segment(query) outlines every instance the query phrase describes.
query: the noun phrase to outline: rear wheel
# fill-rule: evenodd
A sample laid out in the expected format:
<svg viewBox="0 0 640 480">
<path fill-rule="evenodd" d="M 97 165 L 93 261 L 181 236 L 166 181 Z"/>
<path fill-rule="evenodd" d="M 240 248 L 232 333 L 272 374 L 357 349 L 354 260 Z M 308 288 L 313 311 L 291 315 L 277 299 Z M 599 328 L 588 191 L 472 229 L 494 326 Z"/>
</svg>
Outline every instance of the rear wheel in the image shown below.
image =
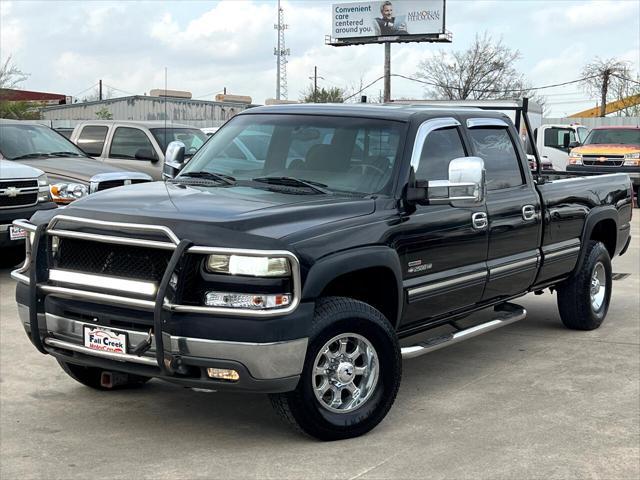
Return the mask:
<svg viewBox="0 0 640 480">
<path fill-rule="evenodd" d="M 562 321 L 567 328 L 582 330 L 592 330 L 598 328 L 604 320 L 608 310 L 611 294 L 611 263 L 608 251 L 602 242 L 590 241 L 587 245 L 583 264 L 580 270 L 558 287 L 558 305 Z"/>
<path fill-rule="evenodd" d="M 271 400 L 275 409 L 284 419 L 304 432 L 321 440 L 337 440 L 359 436 L 373 429 L 386 415 L 394 402 L 401 380 L 401 356 L 394 329 L 381 313 L 369 305 L 355 300 L 339 297 L 329 297 L 319 301 L 316 306 L 311 337 L 300 382 L 293 392 L 271 395 Z"/>
<path fill-rule="evenodd" d="M 99 390 L 108 390 L 138 387 L 150 380 L 150 378 L 141 376 L 105 370 L 100 368 L 83 366 L 69 363 L 59 359 L 57 361 L 65 373 L 78 382 L 86 386 Z"/>
</svg>

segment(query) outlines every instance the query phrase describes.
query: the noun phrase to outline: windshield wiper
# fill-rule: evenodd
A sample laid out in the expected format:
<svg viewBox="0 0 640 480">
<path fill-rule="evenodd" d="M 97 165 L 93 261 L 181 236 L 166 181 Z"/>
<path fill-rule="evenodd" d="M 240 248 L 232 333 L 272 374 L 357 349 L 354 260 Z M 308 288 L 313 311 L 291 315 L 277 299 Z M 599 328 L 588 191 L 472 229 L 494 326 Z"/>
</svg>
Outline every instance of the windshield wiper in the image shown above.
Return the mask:
<svg viewBox="0 0 640 480">
<path fill-rule="evenodd" d="M 84 155 L 79 154 L 76 152 L 33 152 L 35 153 L 30 153 L 11 158 L 12 160 L 16 160 L 32 158 L 49 158 L 54 157 L 79 156 L 84 157 Z"/>
<path fill-rule="evenodd" d="M 272 176 L 274 177 L 261 177 L 253 178 L 252 181 L 275 185 L 279 185 L 291 187 L 303 187 L 308 188 L 318 193 L 327 194 L 333 193 L 326 189 L 327 185 L 318 182 L 306 180 L 294 177 Z"/>
<path fill-rule="evenodd" d="M 51 152 L 46 155 L 55 156 L 61 156 L 59 157 L 66 156 L 74 156 L 83 157 L 88 156 L 77 152 L 67 151 L 61 151 L 57 152 Z"/>
<path fill-rule="evenodd" d="M 194 178 L 215 180 L 229 185 L 235 185 L 235 178 L 231 176 L 223 174 L 213 172 L 203 171 L 199 171 L 195 172 L 188 172 L 181 174 L 177 177 L 172 180 L 177 181 L 186 178 Z"/>
</svg>

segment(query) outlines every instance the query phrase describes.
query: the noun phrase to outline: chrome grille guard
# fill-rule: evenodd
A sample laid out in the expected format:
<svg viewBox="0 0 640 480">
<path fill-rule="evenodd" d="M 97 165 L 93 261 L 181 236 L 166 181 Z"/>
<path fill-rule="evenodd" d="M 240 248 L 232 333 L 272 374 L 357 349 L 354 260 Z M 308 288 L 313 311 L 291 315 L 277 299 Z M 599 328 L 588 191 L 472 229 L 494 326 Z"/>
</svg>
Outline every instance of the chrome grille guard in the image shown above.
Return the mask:
<svg viewBox="0 0 640 480">
<path fill-rule="evenodd" d="M 33 343 L 40 352 L 47 353 L 40 337 L 37 316 L 38 305 L 42 305 L 44 295 L 51 294 L 59 297 L 90 301 L 110 305 L 124 305 L 154 312 L 154 329 L 156 344 L 156 357 L 160 370 L 165 372 L 164 352 L 162 338 L 162 311 L 218 314 L 229 316 L 238 316 L 269 317 L 286 315 L 296 309 L 301 300 L 301 282 L 299 261 L 293 253 L 283 250 L 258 250 L 227 248 L 195 245 L 188 239 L 179 239 L 172 230 L 165 226 L 112 222 L 75 217 L 67 215 L 58 215 L 47 224 L 36 226 L 25 220 L 17 220 L 12 223 L 30 232 L 26 242 L 27 254 L 24 265 L 11 273 L 12 278 L 29 286 L 29 304 L 31 335 Z M 248 256 L 278 256 L 285 257 L 291 262 L 292 282 L 293 288 L 291 305 L 275 310 L 257 310 L 185 305 L 171 303 L 165 296 L 166 291 L 177 264 L 185 253 L 202 254 L 236 254 Z M 44 235 L 88 240 L 106 243 L 172 250 L 168 265 L 158 286 L 153 300 L 52 285 L 48 284 L 48 270 L 40 243 Z M 168 241 L 149 240 L 55 228 L 60 221 L 82 225 L 115 229 L 158 233 L 166 237 Z M 46 268 L 36 268 L 44 262 Z"/>
</svg>

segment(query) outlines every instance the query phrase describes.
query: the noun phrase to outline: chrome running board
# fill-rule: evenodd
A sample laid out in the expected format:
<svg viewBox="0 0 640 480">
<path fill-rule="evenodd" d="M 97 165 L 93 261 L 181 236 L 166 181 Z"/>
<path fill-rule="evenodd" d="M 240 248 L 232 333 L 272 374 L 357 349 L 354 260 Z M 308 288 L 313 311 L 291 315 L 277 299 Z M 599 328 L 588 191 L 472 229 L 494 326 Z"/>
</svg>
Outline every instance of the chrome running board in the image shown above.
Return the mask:
<svg viewBox="0 0 640 480">
<path fill-rule="evenodd" d="M 466 329 L 432 338 L 411 346 L 401 348 L 402 359 L 417 357 L 463 341 L 507 325 L 526 318 L 527 311 L 522 306 L 506 303 L 496 307 L 496 317 L 492 320 Z"/>
</svg>

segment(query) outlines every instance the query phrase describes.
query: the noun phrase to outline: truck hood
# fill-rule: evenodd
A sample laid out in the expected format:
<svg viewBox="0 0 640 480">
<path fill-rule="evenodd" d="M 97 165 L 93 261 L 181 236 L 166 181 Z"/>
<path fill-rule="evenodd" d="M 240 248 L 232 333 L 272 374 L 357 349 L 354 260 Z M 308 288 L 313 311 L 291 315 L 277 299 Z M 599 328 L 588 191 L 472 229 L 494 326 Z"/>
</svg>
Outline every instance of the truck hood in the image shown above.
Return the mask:
<svg viewBox="0 0 640 480">
<path fill-rule="evenodd" d="M 212 227 L 218 227 L 228 232 L 245 233 L 276 239 L 319 225 L 373 213 L 375 209 L 375 200 L 368 198 L 356 198 L 348 196 L 319 194 L 315 195 L 291 194 L 245 186 L 190 186 L 161 182 L 154 182 L 117 188 L 96 193 L 74 202 L 64 210 L 64 214 L 110 221 L 166 225 L 180 237 L 184 237 L 184 232 L 198 225 L 205 229 Z M 215 235 L 215 228 L 207 235 L 208 244 Z M 192 236 L 198 236 L 195 230 Z"/>
<path fill-rule="evenodd" d="M 0 179 L 2 180 L 27 178 L 34 179 L 45 173 L 42 170 L 36 169 L 26 165 L 12 161 L 0 159 Z"/>
<path fill-rule="evenodd" d="M 19 163 L 43 170 L 48 176 L 52 184 L 58 181 L 73 181 L 85 183 L 89 183 L 90 179 L 95 175 L 103 173 L 111 173 L 120 172 L 126 175 L 121 168 L 114 167 L 97 160 L 87 158 L 75 157 L 59 157 L 55 158 L 50 158 L 19 160 Z"/>
<path fill-rule="evenodd" d="M 592 155 L 622 155 L 630 153 L 640 152 L 640 145 L 628 144 L 590 144 L 577 147 L 571 150 L 571 154 Z"/>
</svg>

